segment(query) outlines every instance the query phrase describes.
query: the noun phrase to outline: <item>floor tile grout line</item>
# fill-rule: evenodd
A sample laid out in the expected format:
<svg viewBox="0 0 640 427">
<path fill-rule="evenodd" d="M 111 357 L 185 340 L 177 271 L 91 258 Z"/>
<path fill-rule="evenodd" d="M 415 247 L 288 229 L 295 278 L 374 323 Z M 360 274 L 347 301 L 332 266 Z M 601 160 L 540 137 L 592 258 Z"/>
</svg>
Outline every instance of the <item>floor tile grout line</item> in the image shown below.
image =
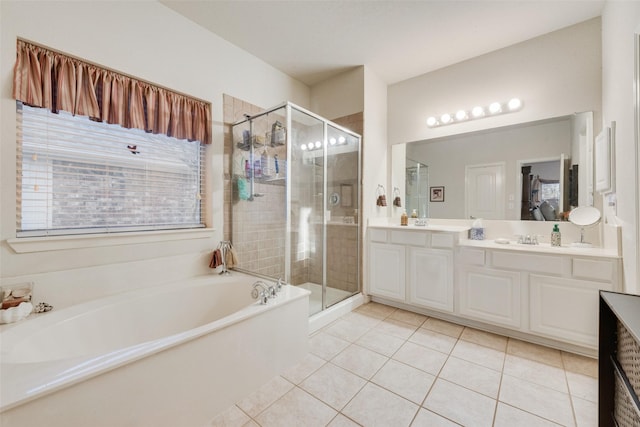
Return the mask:
<svg viewBox="0 0 640 427">
<path fill-rule="evenodd" d="M 494 413 L 492 425 L 494 427 L 497 419 L 498 411 L 498 407 L 501 402 L 500 397 L 504 375 L 504 371 L 506 360 L 507 354 L 506 352 L 508 347 L 508 343 L 507 341 L 507 345 L 505 348 L 505 355 L 502 369 L 500 373 L 500 380 L 498 385 L 498 389 L 496 395 L 496 404 L 494 409 Z"/>
<path fill-rule="evenodd" d="M 507 342 L 504 349 L 500 373 L 500 379 L 496 399 L 485 394 L 441 377 L 444 368 L 452 357 L 458 358 L 452 354 L 458 344 L 463 341 L 494 350 L 497 348 L 478 342 L 463 338 L 464 330 L 469 329 L 476 329 L 471 327 L 428 316 L 418 325 L 392 317 L 393 313 L 398 313 L 401 309 L 396 308 L 383 317 L 374 310 L 360 313 L 361 315 L 371 317 L 379 321 L 369 325 L 359 324 L 353 321 L 348 323 L 361 326 L 366 330 L 352 339 L 346 339 L 339 335 L 331 334 L 325 330 L 339 320 L 345 320 L 344 316 L 317 331 L 346 342 L 347 346 L 327 360 L 310 351 L 313 355 L 322 361 L 321 365 L 308 373 L 295 384 L 282 375 L 283 379 L 294 386 L 255 416 L 257 417 L 266 411 L 296 387 L 314 399 L 335 410 L 336 414 L 330 422 L 334 420 L 339 414 L 354 422 L 359 424 L 342 412 L 367 385 L 371 384 L 419 407 L 412 419 L 410 424 L 414 422 L 419 413 L 423 409 L 442 417 L 442 415 L 428 409 L 424 405 L 437 380 L 442 380 L 492 399 L 495 403 L 492 424 L 496 422 L 499 403 L 551 422 L 556 422 L 539 414 L 534 413 L 502 401 L 500 397 L 505 376 L 512 376 L 505 374 L 506 360 L 509 354 L 509 342 L 514 338 L 506 336 Z M 303 382 L 328 363 L 345 370 L 364 380 L 363 384 L 342 408 L 338 410 L 302 387 Z M 390 360 L 423 372 L 434 377 L 433 381 L 426 392 L 425 396 L 419 404 L 377 383 L 373 379 L 384 367 L 388 365 Z M 385 358 L 384 362 L 368 379 L 332 362 L 337 356 L 353 345 L 375 353 Z M 407 342 L 447 355 L 436 375 L 393 358 Z M 455 338 L 455 342 L 448 353 L 410 340 L 421 328 L 450 337 Z M 402 344 L 389 355 L 380 352 L 357 342 L 373 330 L 383 335 L 401 340 Z M 571 392 L 568 375 L 566 359 L 561 350 L 561 365 L 564 372 L 564 381 L 567 388 L 567 393 L 528 380 L 517 376 L 513 377 L 521 381 L 565 394 L 569 397 L 573 424 L 577 426 L 577 416 L 573 398 L 579 397 Z M 391 320 L 413 328 L 412 332 L 406 338 L 391 334 L 377 329 L 384 320 Z M 440 331 L 424 327 L 430 318 L 463 327 L 457 338 L 449 334 L 445 334 Z M 557 366 L 532 357 L 514 354 L 527 360 L 557 368 Z M 255 418 L 250 416 L 236 404 L 235 406 L 252 421 L 260 425 Z M 478 366 L 496 370 L 465 359 L 460 359 Z M 592 378 L 594 376 L 582 373 L 582 375 Z"/>
</svg>

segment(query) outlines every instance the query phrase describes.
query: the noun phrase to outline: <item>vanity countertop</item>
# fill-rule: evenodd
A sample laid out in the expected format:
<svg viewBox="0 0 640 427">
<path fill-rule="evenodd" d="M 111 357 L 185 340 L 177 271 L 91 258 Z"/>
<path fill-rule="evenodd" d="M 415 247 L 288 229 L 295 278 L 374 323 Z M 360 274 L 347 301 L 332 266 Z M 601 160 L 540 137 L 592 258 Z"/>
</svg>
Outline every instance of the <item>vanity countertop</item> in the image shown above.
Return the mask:
<svg viewBox="0 0 640 427">
<path fill-rule="evenodd" d="M 375 225 L 369 225 L 369 228 L 390 229 L 398 230 L 419 231 L 429 231 L 457 233 L 467 232 L 471 228 L 467 226 L 449 225 L 433 225 L 419 226 L 412 224 L 406 226 L 402 226 L 398 224 L 377 224 Z"/>
<path fill-rule="evenodd" d="M 531 252 L 580 256 L 587 256 L 613 258 L 620 258 L 617 252 L 606 248 L 598 247 L 575 247 L 568 245 L 564 245 L 557 247 L 552 246 L 548 243 L 542 243 L 535 245 L 517 243 L 517 241 L 511 241 L 507 244 L 503 243 L 497 243 L 494 239 L 478 240 L 460 239 L 458 246 L 466 247 L 507 250 L 527 252 Z"/>
</svg>

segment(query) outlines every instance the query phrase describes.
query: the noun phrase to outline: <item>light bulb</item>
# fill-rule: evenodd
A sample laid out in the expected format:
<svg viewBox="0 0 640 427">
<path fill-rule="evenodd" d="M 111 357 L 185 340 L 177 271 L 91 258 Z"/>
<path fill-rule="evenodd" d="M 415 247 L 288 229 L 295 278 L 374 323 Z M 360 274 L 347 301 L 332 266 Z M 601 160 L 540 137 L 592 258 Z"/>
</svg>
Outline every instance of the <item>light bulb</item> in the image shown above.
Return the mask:
<svg viewBox="0 0 640 427">
<path fill-rule="evenodd" d="M 335 145 L 337 142 L 336 138 L 333 137 L 329 139 L 329 141 L 331 145 Z"/>
<path fill-rule="evenodd" d="M 491 114 L 496 114 L 501 112 L 502 111 L 500 103 L 496 102 L 494 102 L 489 105 L 489 110 Z"/>
<path fill-rule="evenodd" d="M 512 98 L 508 103 L 508 107 L 510 111 L 514 111 L 519 109 L 522 105 L 522 104 L 521 100 L 517 98 Z"/>
<path fill-rule="evenodd" d="M 342 136 L 341 135 L 338 139 L 338 141 L 340 144 L 344 144 L 346 141 L 346 137 Z"/>
<path fill-rule="evenodd" d="M 447 124 L 451 122 L 452 120 L 452 118 L 450 114 L 443 114 L 441 117 L 441 121 L 443 124 Z"/>
<path fill-rule="evenodd" d="M 307 150 L 307 146 L 306 144 L 302 144 L 301 143 L 300 148 L 302 151 L 306 151 Z"/>
<path fill-rule="evenodd" d="M 315 143 L 315 147 L 318 148 L 320 148 L 322 145 L 321 141 L 316 141 Z"/>
<path fill-rule="evenodd" d="M 437 124 L 438 123 L 436 118 L 432 116 L 428 118 L 426 124 L 430 127 L 436 126 Z"/>
<path fill-rule="evenodd" d="M 456 120 L 461 121 L 466 119 L 467 118 L 467 114 L 466 111 L 462 110 L 458 110 L 455 115 L 456 119 Z"/>
<path fill-rule="evenodd" d="M 482 107 L 478 106 L 477 106 L 472 109 L 472 115 L 475 119 L 484 115 L 484 110 Z"/>
</svg>

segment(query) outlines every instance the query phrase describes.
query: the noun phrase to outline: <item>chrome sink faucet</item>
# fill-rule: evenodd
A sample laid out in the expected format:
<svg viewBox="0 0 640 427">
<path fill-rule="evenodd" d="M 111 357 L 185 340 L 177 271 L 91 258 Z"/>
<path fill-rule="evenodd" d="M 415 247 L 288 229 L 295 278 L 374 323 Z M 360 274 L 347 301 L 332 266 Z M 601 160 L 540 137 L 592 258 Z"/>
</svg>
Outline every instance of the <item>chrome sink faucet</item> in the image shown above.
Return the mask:
<svg viewBox="0 0 640 427">
<path fill-rule="evenodd" d="M 518 239 L 518 243 L 521 244 L 533 245 L 537 245 L 539 244 L 537 235 L 520 235 Z"/>
</svg>

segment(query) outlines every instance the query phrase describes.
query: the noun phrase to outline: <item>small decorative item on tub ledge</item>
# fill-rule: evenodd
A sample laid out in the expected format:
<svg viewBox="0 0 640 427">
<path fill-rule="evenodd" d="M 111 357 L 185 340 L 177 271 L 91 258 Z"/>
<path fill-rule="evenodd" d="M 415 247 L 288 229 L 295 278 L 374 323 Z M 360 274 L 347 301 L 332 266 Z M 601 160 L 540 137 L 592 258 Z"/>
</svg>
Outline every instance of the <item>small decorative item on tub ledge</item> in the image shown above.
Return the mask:
<svg viewBox="0 0 640 427">
<path fill-rule="evenodd" d="M 32 297 L 33 282 L 24 283 L 12 285 L 8 285 L 0 287 L 1 304 L 0 309 L 8 309 L 19 305 L 24 302 L 30 302 Z"/>
<path fill-rule="evenodd" d="M 39 302 L 34 308 L 34 313 L 42 313 L 50 311 L 53 309 L 53 306 L 49 304 L 44 302 Z"/>
<path fill-rule="evenodd" d="M 30 302 L 23 302 L 16 306 L 5 309 L 0 310 L 0 324 L 13 323 L 23 319 L 27 317 L 33 310 L 33 304 Z"/>
<path fill-rule="evenodd" d="M 31 302 L 32 296 L 33 283 L 31 282 L 0 287 L 0 295 L 2 296 L 2 300 L 0 308 L 0 323 L 12 323 L 26 318 L 33 310 L 33 306 Z"/>
</svg>

